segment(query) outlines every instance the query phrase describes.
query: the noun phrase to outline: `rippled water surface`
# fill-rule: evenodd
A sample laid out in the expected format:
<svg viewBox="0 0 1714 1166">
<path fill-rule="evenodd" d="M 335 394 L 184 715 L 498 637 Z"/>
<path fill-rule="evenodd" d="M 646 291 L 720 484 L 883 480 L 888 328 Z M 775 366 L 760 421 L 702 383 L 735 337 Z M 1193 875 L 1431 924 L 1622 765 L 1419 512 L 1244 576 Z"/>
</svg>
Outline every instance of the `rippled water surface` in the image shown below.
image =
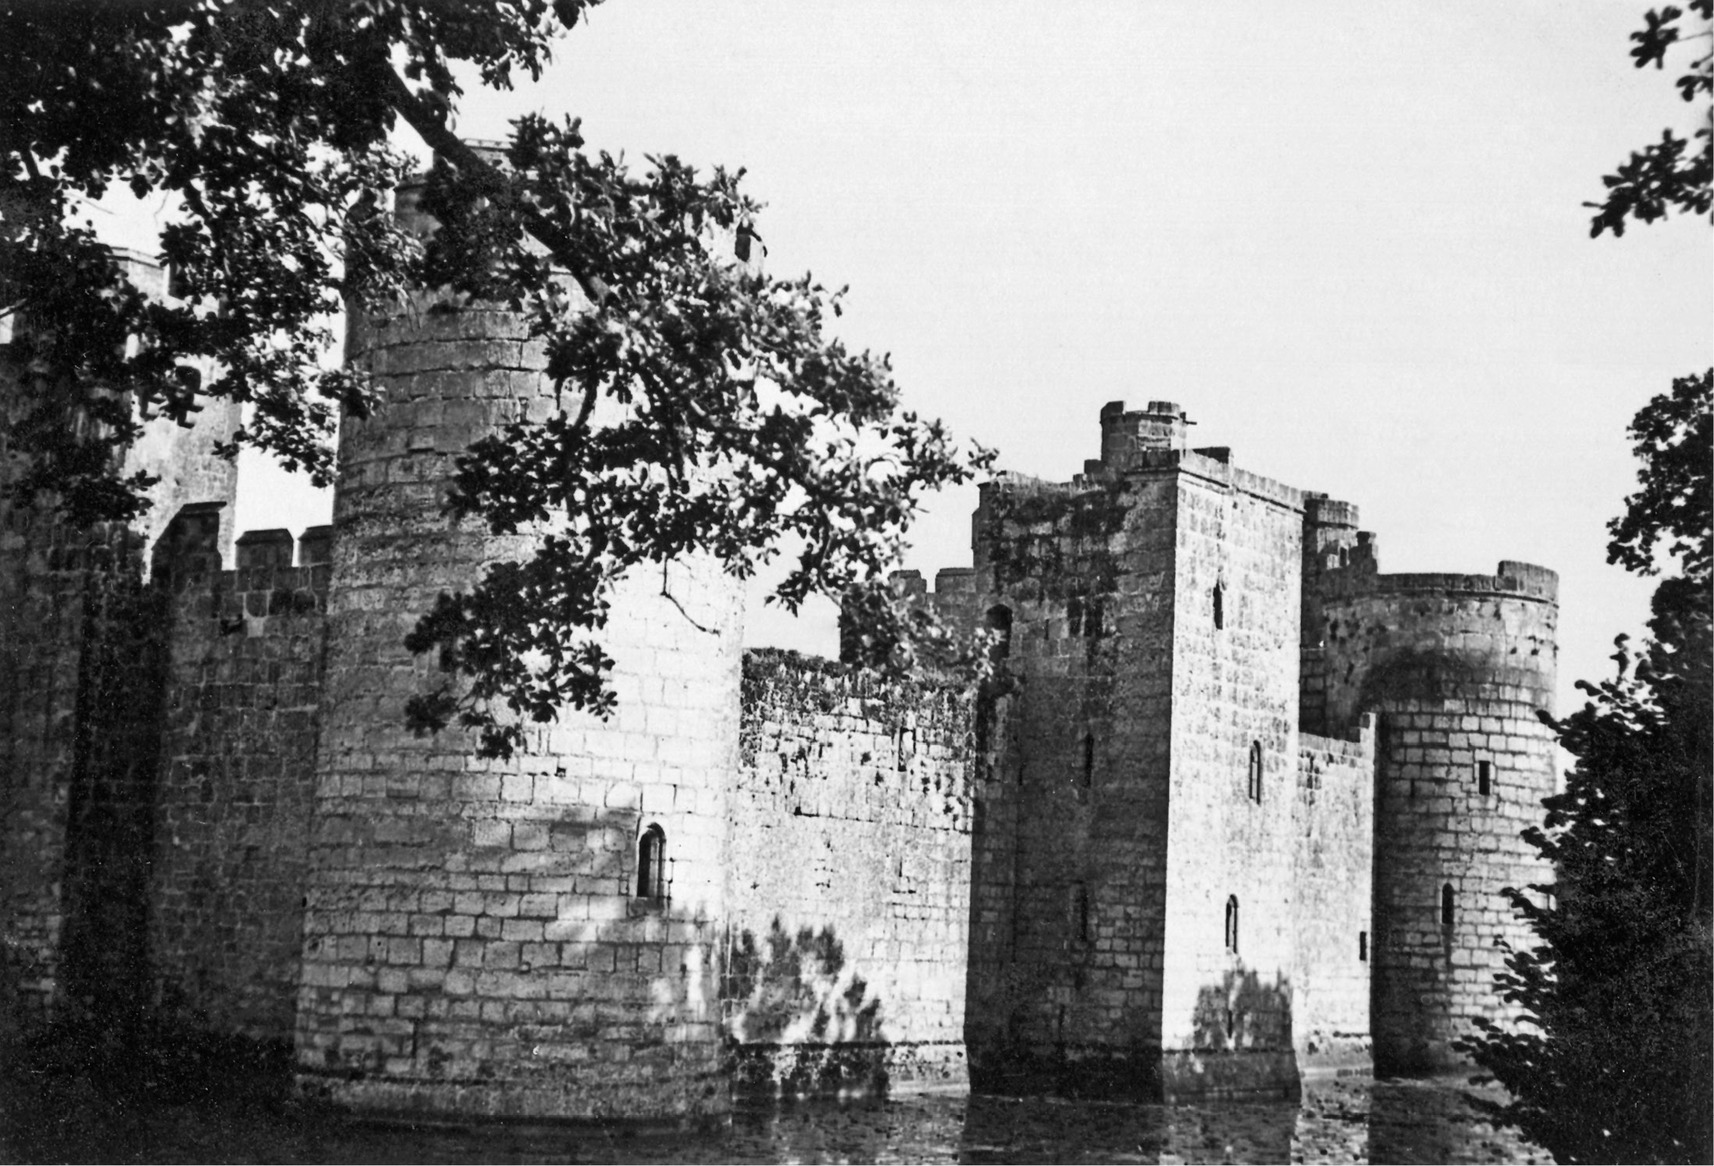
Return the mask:
<svg viewBox="0 0 1714 1166">
<path fill-rule="evenodd" d="M 374 1123 L 281 1100 L 277 1090 L 237 1089 L 229 1096 L 147 1102 L 76 1079 L 15 1080 L 0 1097 L 0 1161 L 553 1162 L 1306 1162 L 1547 1162 L 1547 1155 L 1488 1125 L 1469 1107 L 1463 1080 L 1373 1082 L 1362 1078 L 1308 1084 L 1301 1102 L 1230 1102 L 1144 1106 L 952 1095 L 903 1096 L 883 1101 L 815 1102 L 739 1111 L 723 1128 L 671 1131 L 564 1125 L 401 1126 Z"/>
</svg>

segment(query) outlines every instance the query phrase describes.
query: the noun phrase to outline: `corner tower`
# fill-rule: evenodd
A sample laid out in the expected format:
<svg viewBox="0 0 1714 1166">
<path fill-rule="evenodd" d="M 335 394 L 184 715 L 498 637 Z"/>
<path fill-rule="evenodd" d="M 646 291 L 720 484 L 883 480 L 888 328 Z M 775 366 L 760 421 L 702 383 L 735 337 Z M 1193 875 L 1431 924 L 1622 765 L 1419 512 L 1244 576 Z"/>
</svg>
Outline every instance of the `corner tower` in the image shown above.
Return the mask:
<svg viewBox="0 0 1714 1166">
<path fill-rule="evenodd" d="M 741 590 L 713 561 L 678 562 L 618 588 L 604 638 L 619 706 L 608 721 L 570 712 L 530 730 L 518 755 L 503 763 L 474 756 L 474 740 L 456 730 L 415 738 L 404 727 L 405 700 L 437 681 L 434 659 L 409 655 L 402 639 L 440 591 L 472 587 L 488 564 L 530 553 L 529 536 L 496 536 L 477 521 L 451 522 L 440 509 L 460 451 L 519 417 L 545 418 L 556 406 L 542 348 L 521 317 L 489 303 L 442 304 L 443 294 L 426 292 L 386 316 L 352 320 L 348 354 L 378 378 L 385 403 L 370 420 L 345 419 L 341 432 L 325 681 L 296 1035 L 299 1081 L 357 1107 L 519 1116 L 662 1116 L 724 1111 L 730 1095 L 721 1067 L 715 951 L 723 907 L 725 798 L 737 765 Z M 433 230 L 417 208 L 421 185 L 398 191 L 398 215 L 411 230 Z"/>
<path fill-rule="evenodd" d="M 1505 902 L 1500 891 L 1550 881 L 1552 871 L 1520 834 L 1541 819 L 1541 800 L 1555 792 L 1554 740 L 1536 712 L 1552 712 L 1556 670 L 1557 576 L 1542 567 L 1502 561 L 1494 575 L 1378 574 L 1373 537 L 1355 531 L 1355 508 L 1321 499 L 1308 510 L 1305 540 L 1304 728 L 1323 733 L 1348 727 L 1365 711 L 1378 715 L 1379 737 L 1375 792 L 1374 943 L 1371 1018 L 1377 1072 L 1427 1072 L 1463 1063 L 1451 1043 L 1472 1032 L 1471 1020 L 1503 1009 L 1493 983 L 1504 962 L 1497 940 L 1526 946 L 1534 939 Z"/>
</svg>

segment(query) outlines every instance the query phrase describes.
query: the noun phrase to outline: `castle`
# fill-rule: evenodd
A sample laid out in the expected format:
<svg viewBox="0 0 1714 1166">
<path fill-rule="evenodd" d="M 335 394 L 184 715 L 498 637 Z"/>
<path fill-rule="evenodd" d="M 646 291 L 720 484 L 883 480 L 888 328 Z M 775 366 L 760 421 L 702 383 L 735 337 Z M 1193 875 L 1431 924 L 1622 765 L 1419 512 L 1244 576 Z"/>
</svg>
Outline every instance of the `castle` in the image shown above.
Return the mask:
<svg viewBox="0 0 1714 1166">
<path fill-rule="evenodd" d="M 231 406 L 206 410 L 193 433 L 158 428 L 132 458 L 162 475 L 150 529 L 73 532 L 6 502 L 0 516 L 0 1027 L 27 1035 L 71 1015 L 139 1000 L 184 1029 L 292 1043 L 300 1085 L 354 1106 L 463 1114 L 650 1117 L 722 1113 L 735 1096 L 937 1086 L 1151 1095 L 1292 1089 L 1306 1071 L 1414 1071 L 1449 1065 L 1472 1016 L 1498 1016 L 1496 939 L 1526 940 L 1498 891 L 1546 880 L 1520 833 L 1554 787 L 1552 739 L 1533 713 L 1552 706 L 1556 576 L 1507 561 L 1492 575 L 1384 575 L 1354 506 L 1244 472 L 1223 448 L 1189 449 L 1177 404 L 1101 410 L 1100 455 L 1064 484 L 1003 475 L 982 487 L 971 565 L 896 583 L 949 620 L 998 633 L 996 678 L 973 695 L 929 681 L 891 684 L 793 653 L 741 650 L 741 586 L 706 560 L 621 584 L 606 637 L 619 707 L 608 721 L 572 714 L 533 728 L 512 760 L 480 760 L 464 735 L 411 736 L 402 709 L 437 669 L 401 644 L 418 612 L 523 544 L 440 514 L 454 454 L 510 420 L 552 408 L 539 350 L 515 316 L 478 304 L 438 313 L 418 305 L 352 323 L 348 352 L 385 386 L 385 408 L 342 425 L 333 526 L 241 534 L 225 570 L 235 475 L 205 453 L 208 433 L 237 423 Z"/>
</svg>

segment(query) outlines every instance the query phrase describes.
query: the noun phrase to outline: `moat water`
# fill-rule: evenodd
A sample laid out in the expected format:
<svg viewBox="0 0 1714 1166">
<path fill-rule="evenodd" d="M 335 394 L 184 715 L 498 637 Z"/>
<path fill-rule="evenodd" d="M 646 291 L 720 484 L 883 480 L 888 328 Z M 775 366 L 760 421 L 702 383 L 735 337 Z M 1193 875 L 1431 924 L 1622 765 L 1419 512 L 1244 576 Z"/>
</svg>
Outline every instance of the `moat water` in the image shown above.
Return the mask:
<svg viewBox="0 0 1714 1166">
<path fill-rule="evenodd" d="M 1301 1100 L 1129 1105 L 958 1095 L 901 1096 L 885 1100 L 800 1103 L 740 1110 L 725 1126 L 694 1131 L 583 1125 L 495 1124 L 415 1126 L 370 1122 L 257 1093 L 152 1101 L 100 1088 L 83 1079 L 13 1081 L 0 1096 L 0 1161 L 435 1162 L 817 1163 L 830 1162 L 1131 1162 L 1456 1163 L 1551 1162 L 1549 1156 L 1505 1130 L 1496 1130 L 1470 1106 L 1465 1080 L 1385 1081 L 1353 1078 L 1307 1084 Z"/>
</svg>

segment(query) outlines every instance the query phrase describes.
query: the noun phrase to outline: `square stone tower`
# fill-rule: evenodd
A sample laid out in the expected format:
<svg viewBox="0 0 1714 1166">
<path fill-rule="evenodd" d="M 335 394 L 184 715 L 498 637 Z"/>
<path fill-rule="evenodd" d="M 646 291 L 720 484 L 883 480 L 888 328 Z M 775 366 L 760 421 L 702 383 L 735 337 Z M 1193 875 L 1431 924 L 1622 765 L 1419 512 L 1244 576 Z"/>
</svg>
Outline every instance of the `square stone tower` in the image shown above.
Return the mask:
<svg viewBox="0 0 1714 1166">
<path fill-rule="evenodd" d="M 1301 757 L 1298 716 L 1303 498 L 1298 491 L 1232 467 L 1226 449 L 1186 450 L 1184 416 L 1172 402 L 1155 402 L 1136 413 L 1115 402 L 1102 411 L 1102 458 L 1066 485 L 1006 477 L 985 487 L 975 529 L 976 584 L 987 625 L 1006 631 L 1005 669 L 984 698 L 983 806 L 976 833 L 968 1036 L 973 1080 L 1000 1089 L 1051 1079 L 1064 1091 L 1134 1094 L 1295 1088 L 1297 1039 L 1327 1026 L 1294 1012 L 1294 996 L 1311 978 L 1333 984 L 1344 970 L 1359 982 L 1319 997 L 1329 1004 L 1355 994 L 1358 1015 L 1332 1027 L 1363 1028 L 1359 934 L 1368 928 L 1370 818 L 1362 742 L 1313 764 Z M 1313 968 L 1323 953 L 1300 942 L 1300 915 L 1312 905 L 1352 934 L 1327 956 L 1354 969 Z M 1349 814 L 1328 822 L 1328 802 L 1349 803 Z"/>
</svg>

